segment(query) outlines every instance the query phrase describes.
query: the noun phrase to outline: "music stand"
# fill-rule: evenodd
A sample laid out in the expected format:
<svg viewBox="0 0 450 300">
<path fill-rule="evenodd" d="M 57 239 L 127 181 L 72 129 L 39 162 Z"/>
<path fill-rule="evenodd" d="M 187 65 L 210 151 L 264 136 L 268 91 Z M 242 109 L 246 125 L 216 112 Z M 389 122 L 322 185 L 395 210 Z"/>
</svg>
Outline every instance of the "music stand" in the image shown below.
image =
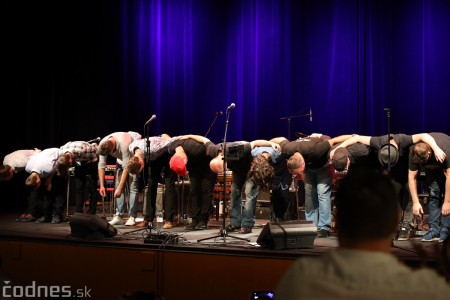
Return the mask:
<svg viewBox="0 0 450 300">
<path fill-rule="evenodd" d="M 226 204 L 226 165 L 228 158 L 226 148 L 226 139 L 228 126 L 228 122 L 230 113 L 230 109 L 234 107 L 234 103 L 227 108 L 227 113 L 225 127 L 225 132 L 224 136 L 222 149 L 223 157 L 223 177 L 224 175 L 223 184 L 223 191 L 222 204 L 223 208 L 222 221 L 222 225 L 217 235 L 197 240 L 199 242 L 206 240 L 222 237 L 225 244 L 226 238 L 228 235 L 229 237 L 245 241 L 250 242 L 250 239 L 246 238 L 239 237 L 233 236 L 228 234 L 225 226 L 227 213 Z"/>
</svg>

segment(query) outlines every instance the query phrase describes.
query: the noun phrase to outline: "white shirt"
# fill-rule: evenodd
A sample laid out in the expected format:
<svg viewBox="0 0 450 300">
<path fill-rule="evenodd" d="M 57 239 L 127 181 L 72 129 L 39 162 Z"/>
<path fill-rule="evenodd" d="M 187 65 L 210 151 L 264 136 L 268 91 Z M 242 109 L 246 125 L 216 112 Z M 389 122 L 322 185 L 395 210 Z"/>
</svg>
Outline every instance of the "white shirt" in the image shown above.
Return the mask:
<svg viewBox="0 0 450 300">
<path fill-rule="evenodd" d="M 59 156 L 59 148 L 48 148 L 32 156 L 29 160 L 24 170 L 29 173 L 36 172 L 40 178 L 45 178 L 54 173 L 56 173 L 56 162 Z"/>
<path fill-rule="evenodd" d="M 5 156 L 3 161 L 3 165 L 8 165 L 13 168 L 14 172 L 16 173 L 25 170 L 25 167 L 27 163 L 31 156 L 40 152 L 42 150 L 36 149 L 32 150 L 17 150 Z"/>
<path fill-rule="evenodd" d="M 139 133 L 131 132 L 116 132 L 109 135 L 103 138 L 100 142 L 99 147 L 107 140 L 111 137 L 114 137 L 116 142 L 116 147 L 110 155 L 118 160 L 118 161 L 122 166 L 126 166 L 130 158 L 131 154 L 129 150 L 129 146 L 134 140 L 142 138 Z M 102 169 L 106 168 L 107 156 L 101 155 L 99 157 L 99 164 L 97 168 Z"/>
<path fill-rule="evenodd" d="M 438 275 L 436 271 L 428 268 L 412 269 L 400 262 L 395 256 L 381 252 L 361 251 L 340 248 L 335 250 L 330 250 L 321 257 L 302 257 L 295 262 L 282 277 L 275 291 L 275 299 L 279 300 L 290 299 L 365 299 L 399 300 L 440 299 L 450 299 L 450 284 L 446 282 L 444 277 Z"/>
</svg>

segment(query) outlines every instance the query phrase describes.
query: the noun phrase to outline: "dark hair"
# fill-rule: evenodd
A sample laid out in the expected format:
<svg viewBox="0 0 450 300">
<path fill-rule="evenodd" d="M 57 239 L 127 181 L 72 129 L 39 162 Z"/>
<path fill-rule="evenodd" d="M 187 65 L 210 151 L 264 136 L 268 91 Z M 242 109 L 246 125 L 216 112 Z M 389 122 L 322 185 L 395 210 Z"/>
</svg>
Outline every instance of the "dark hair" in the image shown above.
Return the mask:
<svg viewBox="0 0 450 300">
<path fill-rule="evenodd" d="M 344 147 L 341 147 L 336 149 L 333 157 L 331 161 L 333 166 L 334 167 L 336 171 L 340 172 L 344 171 L 347 167 L 349 156 L 350 155 L 348 149 Z"/>
<path fill-rule="evenodd" d="M 71 163 L 66 155 L 61 155 L 58 159 L 56 163 L 56 172 L 57 176 L 61 176 L 61 177 L 65 176 L 71 165 Z"/>
<path fill-rule="evenodd" d="M 414 144 L 411 148 L 411 157 L 414 162 L 420 164 L 425 164 L 429 160 L 431 151 L 431 147 L 427 144 L 422 142 L 421 142 Z"/>
<path fill-rule="evenodd" d="M 5 181 L 10 179 L 10 172 L 12 168 L 11 166 L 7 165 L 1 165 L 0 168 L 0 181 Z"/>
<path fill-rule="evenodd" d="M 265 157 L 261 154 L 260 154 L 254 158 L 251 164 L 250 169 L 247 175 L 248 179 L 259 186 L 261 190 L 265 191 L 269 191 L 272 187 L 273 178 L 275 174 L 274 168 Z"/>
<path fill-rule="evenodd" d="M 141 164 L 138 157 L 137 156 L 133 156 L 135 157 L 130 158 L 128 162 L 126 167 L 127 171 L 131 174 L 135 174 L 139 173 L 139 172 L 141 165 Z"/>
<path fill-rule="evenodd" d="M 33 191 L 37 189 L 38 187 L 38 182 L 39 176 L 37 173 L 33 172 L 27 177 L 27 178 L 25 182 L 25 186 L 27 190 Z"/>
<path fill-rule="evenodd" d="M 113 150 L 113 146 L 114 146 L 112 141 L 110 140 L 105 140 L 104 142 L 100 143 L 97 149 L 98 153 L 96 154 L 104 156 L 111 154 Z"/>
<path fill-rule="evenodd" d="M 400 207 L 395 189 L 388 176 L 378 173 L 372 169 L 364 168 L 357 168 L 359 169 L 350 170 L 348 174 L 341 179 L 335 197 L 337 213 L 336 217 L 338 233 L 344 240 L 372 240 L 392 236 L 397 227 Z"/>
</svg>

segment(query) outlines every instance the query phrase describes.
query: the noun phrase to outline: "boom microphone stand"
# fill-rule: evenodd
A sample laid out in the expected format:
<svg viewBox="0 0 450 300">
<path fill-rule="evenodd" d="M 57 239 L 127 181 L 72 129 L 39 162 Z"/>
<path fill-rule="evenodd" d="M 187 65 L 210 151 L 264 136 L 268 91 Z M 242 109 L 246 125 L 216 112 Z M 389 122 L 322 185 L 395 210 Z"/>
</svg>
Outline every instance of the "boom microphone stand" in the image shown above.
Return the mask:
<svg viewBox="0 0 450 300">
<path fill-rule="evenodd" d="M 221 111 L 219 111 L 215 113 L 215 116 L 205 135 L 204 134 L 204 138 L 205 136 L 206 138 L 209 133 L 216 120 L 219 115 L 223 115 L 223 112 Z"/>
<path fill-rule="evenodd" d="M 223 195 L 222 199 L 223 213 L 222 217 L 223 217 L 222 227 L 217 235 L 210 237 L 197 240 L 198 243 L 205 240 L 214 239 L 219 237 L 223 237 L 224 244 L 226 241 L 226 237 L 228 236 L 233 238 L 250 242 L 250 239 L 244 238 L 228 235 L 225 224 L 227 215 L 226 212 L 226 167 L 227 159 L 226 144 L 226 140 L 228 125 L 229 120 L 230 110 L 236 106 L 233 102 L 227 109 L 227 113 L 225 127 L 225 131 L 222 150 L 223 154 L 223 177 L 224 175 L 223 184 Z"/>
<path fill-rule="evenodd" d="M 295 113 L 292 115 L 284 117 L 281 117 L 280 120 L 287 120 L 288 122 L 288 140 L 290 140 L 290 136 L 291 128 L 290 130 L 291 124 L 291 119 L 295 118 L 304 117 L 310 117 L 310 121 L 312 122 L 312 112 L 310 107 L 310 112 L 307 114 L 298 114 L 304 111 L 306 110 L 304 109 L 299 112 Z"/>
</svg>

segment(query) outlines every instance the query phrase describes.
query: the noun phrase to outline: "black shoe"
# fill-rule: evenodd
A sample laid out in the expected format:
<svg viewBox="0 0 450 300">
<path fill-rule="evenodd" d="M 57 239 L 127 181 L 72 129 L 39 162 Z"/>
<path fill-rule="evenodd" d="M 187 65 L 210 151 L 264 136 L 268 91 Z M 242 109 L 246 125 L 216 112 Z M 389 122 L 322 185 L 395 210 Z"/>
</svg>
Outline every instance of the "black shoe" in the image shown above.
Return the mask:
<svg viewBox="0 0 450 300">
<path fill-rule="evenodd" d="M 325 238 L 328 237 L 329 233 L 329 231 L 324 229 L 320 229 L 318 233 L 317 237 L 321 238 Z"/>
<path fill-rule="evenodd" d="M 187 231 L 191 231 L 196 230 L 196 227 L 198 223 L 197 222 L 193 222 L 189 224 L 185 227 L 186 232 Z"/>
<path fill-rule="evenodd" d="M 399 232 L 397 238 L 397 240 L 401 241 L 405 241 L 409 239 L 410 235 L 410 230 L 408 228 L 402 227 Z"/>
<path fill-rule="evenodd" d="M 51 221 L 51 219 L 44 216 L 40 217 L 39 219 L 37 219 L 35 223 L 47 223 Z"/>
<path fill-rule="evenodd" d="M 57 224 L 61 223 L 61 217 L 57 215 L 53 216 L 53 217 L 51 221 L 52 224 Z"/>
<path fill-rule="evenodd" d="M 233 232 L 240 229 L 240 227 L 236 227 L 231 224 L 230 224 L 226 227 L 226 231 L 229 232 Z"/>
<path fill-rule="evenodd" d="M 203 230 L 208 228 L 207 226 L 207 222 L 203 221 L 199 221 L 197 225 L 195 226 L 195 230 Z"/>
</svg>

